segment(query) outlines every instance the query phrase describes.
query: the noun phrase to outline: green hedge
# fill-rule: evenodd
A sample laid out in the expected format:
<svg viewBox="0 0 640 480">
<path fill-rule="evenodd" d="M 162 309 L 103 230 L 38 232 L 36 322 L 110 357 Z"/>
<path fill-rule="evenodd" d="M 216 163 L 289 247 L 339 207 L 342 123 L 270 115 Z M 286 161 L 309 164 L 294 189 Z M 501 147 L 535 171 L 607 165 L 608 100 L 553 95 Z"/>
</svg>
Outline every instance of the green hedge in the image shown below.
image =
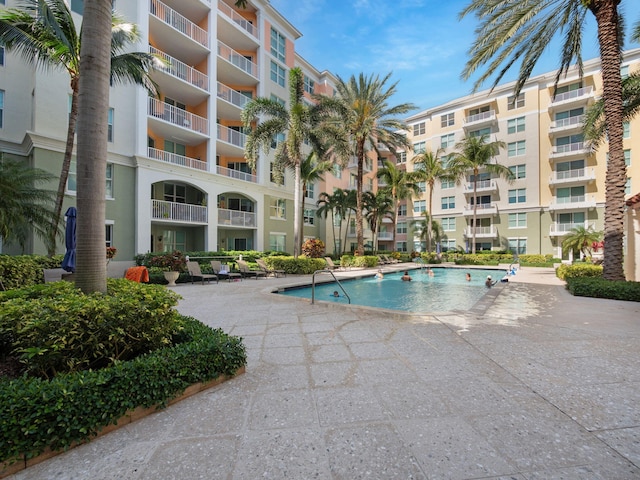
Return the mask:
<svg viewBox="0 0 640 480">
<path fill-rule="evenodd" d="M 13 256 L 0 254 L 0 277 L 6 289 L 12 289 L 44 283 L 43 269 L 56 268 L 60 268 L 63 258 L 62 254 L 51 257 L 36 255 L 25 255 Z"/>
<path fill-rule="evenodd" d="M 587 263 L 579 263 L 571 265 L 563 264 L 556 269 L 556 276 L 563 280 L 568 280 L 569 278 L 586 277 L 601 277 L 603 269 L 603 267 L 599 265 L 595 265 Z"/>
<path fill-rule="evenodd" d="M 283 270 L 288 274 L 312 274 L 314 271 L 324 269 L 326 266 L 326 262 L 324 259 L 300 257 L 296 258 L 283 256 L 270 256 L 266 257 L 263 257 L 266 263 L 270 268 L 278 270 Z"/>
<path fill-rule="evenodd" d="M 589 297 L 640 302 L 640 282 L 618 281 L 612 281 L 596 277 L 567 277 L 567 288 L 573 295 Z"/>
<path fill-rule="evenodd" d="M 181 317 L 183 329 L 178 335 L 182 343 L 146 354 L 126 362 L 118 362 L 107 368 L 60 375 L 50 380 L 28 377 L 12 380 L 0 379 L 0 461 L 14 461 L 37 456 L 48 447 L 55 451 L 69 448 L 73 443 L 86 441 L 106 426 L 113 424 L 127 412 L 138 407 L 165 406 L 169 400 L 180 395 L 189 385 L 214 379 L 222 375 L 231 375 L 246 364 L 246 353 L 240 338 L 227 335 L 219 329 L 214 330 L 189 317 Z"/>
<path fill-rule="evenodd" d="M 342 267 L 352 267 L 371 268 L 375 268 L 379 263 L 379 257 L 376 255 L 368 255 L 360 256 L 342 255 L 340 263 Z"/>
</svg>

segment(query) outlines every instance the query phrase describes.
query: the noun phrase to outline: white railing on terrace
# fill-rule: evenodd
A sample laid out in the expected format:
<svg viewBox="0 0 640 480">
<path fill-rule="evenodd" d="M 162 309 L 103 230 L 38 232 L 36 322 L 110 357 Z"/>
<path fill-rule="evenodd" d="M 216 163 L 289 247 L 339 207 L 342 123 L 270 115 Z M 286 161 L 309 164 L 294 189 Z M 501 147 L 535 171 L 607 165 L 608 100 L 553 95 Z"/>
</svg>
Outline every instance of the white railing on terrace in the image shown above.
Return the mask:
<svg viewBox="0 0 640 480">
<path fill-rule="evenodd" d="M 574 152 L 578 152 L 583 151 L 587 149 L 585 142 L 575 142 L 570 144 L 560 145 L 556 145 L 552 150 L 552 155 L 560 155 L 569 153 Z"/>
<path fill-rule="evenodd" d="M 480 226 L 478 227 L 466 227 L 466 236 L 473 236 L 475 230 L 476 236 L 481 235 L 496 235 L 496 230 L 495 226 Z"/>
<path fill-rule="evenodd" d="M 209 36 L 207 31 L 201 28 L 165 4 L 158 0 L 150 0 L 150 13 L 162 21 L 198 43 L 204 46 L 208 47 L 209 43 Z"/>
<path fill-rule="evenodd" d="M 165 53 L 151 46 L 150 45 L 149 50 L 150 53 L 163 59 L 167 63 L 164 65 L 160 65 L 156 66 L 157 69 L 207 91 L 209 91 L 209 85 L 208 76 L 192 67 Z"/>
<path fill-rule="evenodd" d="M 227 225 L 245 227 L 256 227 L 256 213 L 248 212 L 241 211 L 218 208 L 218 225 Z"/>
<path fill-rule="evenodd" d="M 585 195 L 572 195 L 574 196 L 562 197 L 556 197 L 554 202 L 552 203 L 555 205 L 562 205 L 587 202 L 588 197 Z"/>
<path fill-rule="evenodd" d="M 220 41 L 218 41 L 218 55 L 245 72 L 256 78 L 258 74 L 258 68 L 256 64 L 249 60 L 243 55 Z"/>
<path fill-rule="evenodd" d="M 377 236 L 378 240 L 385 241 L 393 240 L 393 232 L 379 232 Z"/>
<path fill-rule="evenodd" d="M 552 104 L 585 96 L 591 95 L 594 87 L 584 87 L 559 94 L 557 94 L 552 100 Z"/>
<path fill-rule="evenodd" d="M 595 171 L 592 167 L 588 169 L 584 168 L 574 169 L 570 170 L 560 171 L 553 172 L 550 178 L 550 182 L 566 181 L 575 180 L 582 180 L 595 179 Z"/>
<path fill-rule="evenodd" d="M 557 129 L 566 127 L 571 126 L 580 126 L 584 121 L 585 115 L 578 115 L 562 119 L 556 120 L 551 123 L 551 129 Z"/>
<path fill-rule="evenodd" d="M 246 136 L 242 133 L 231 129 L 223 125 L 217 124 L 217 139 L 222 141 L 244 149 L 246 141 Z"/>
<path fill-rule="evenodd" d="M 190 204 L 156 200 L 152 200 L 152 219 L 156 219 L 176 221 L 198 223 L 207 223 L 207 207 L 203 206 Z"/>
<path fill-rule="evenodd" d="M 216 166 L 216 173 L 225 176 L 232 178 L 254 183 L 257 183 L 257 176 L 252 174 L 246 173 L 241 171 L 220 166 Z"/>
<path fill-rule="evenodd" d="M 489 189 L 496 189 L 496 184 L 494 180 L 480 180 L 476 182 L 476 187 L 477 191 Z M 474 183 L 470 182 L 465 184 L 465 191 L 473 192 L 474 188 Z"/>
<path fill-rule="evenodd" d="M 218 1 L 218 11 L 223 14 L 246 31 L 251 35 L 257 39 L 259 38 L 258 34 L 258 30 L 256 26 L 255 26 L 235 11 L 228 5 L 221 1 Z"/>
<path fill-rule="evenodd" d="M 468 116 L 465 119 L 465 123 L 472 123 L 480 121 L 488 120 L 495 116 L 495 110 L 488 110 L 490 111 L 483 112 L 476 114 Z"/>
<path fill-rule="evenodd" d="M 153 98 L 148 98 L 148 115 L 159 118 L 175 125 L 208 135 L 209 127 L 207 119 L 191 113 L 187 111 Z"/>
<path fill-rule="evenodd" d="M 207 171 L 207 163 L 198 159 L 192 158 L 161 150 L 150 147 L 148 149 L 148 157 L 165 162 L 186 167 L 204 171 Z"/>
<path fill-rule="evenodd" d="M 570 232 L 575 228 L 582 227 L 587 229 L 595 227 L 595 224 L 591 223 L 583 222 L 576 223 L 552 223 L 550 226 L 550 234 L 553 235 L 566 234 Z"/>
<path fill-rule="evenodd" d="M 217 97 L 222 99 L 236 106 L 242 110 L 246 104 L 252 99 L 231 88 L 219 82 L 217 84 Z"/>
</svg>

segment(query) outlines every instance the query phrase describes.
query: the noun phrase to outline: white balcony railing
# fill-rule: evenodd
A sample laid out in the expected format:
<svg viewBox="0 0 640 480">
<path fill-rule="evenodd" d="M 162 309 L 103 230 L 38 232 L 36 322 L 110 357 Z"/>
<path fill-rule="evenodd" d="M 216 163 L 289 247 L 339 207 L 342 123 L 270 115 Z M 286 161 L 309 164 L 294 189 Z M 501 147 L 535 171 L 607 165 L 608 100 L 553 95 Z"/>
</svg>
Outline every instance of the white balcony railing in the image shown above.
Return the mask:
<svg viewBox="0 0 640 480">
<path fill-rule="evenodd" d="M 584 114 L 556 120 L 551 123 L 551 130 L 561 129 L 565 129 L 568 127 L 577 127 L 582 126 L 585 118 Z"/>
<path fill-rule="evenodd" d="M 224 225 L 255 228 L 256 226 L 256 213 L 248 212 L 241 211 L 218 208 L 218 225 Z"/>
<path fill-rule="evenodd" d="M 233 22 L 239 26 L 251 35 L 257 39 L 259 38 L 258 31 L 257 27 L 240 15 L 228 5 L 221 1 L 218 1 L 218 11 L 228 18 L 229 20 Z"/>
<path fill-rule="evenodd" d="M 245 145 L 246 141 L 246 135 L 223 125 L 217 124 L 217 139 L 226 143 L 228 143 L 243 149 Z"/>
<path fill-rule="evenodd" d="M 572 155 L 575 154 L 586 154 L 590 153 L 588 146 L 583 142 L 575 142 L 570 144 L 560 145 L 553 146 L 550 157 L 553 158 Z"/>
<path fill-rule="evenodd" d="M 580 209 L 587 208 L 592 208 L 596 206 L 595 197 L 594 195 L 574 195 L 567 197 L 555 197 L 549 206 L 549 211 L 562 210 Z"/>
<path fill-rule="evenodd" d="M 217 97 L 230 103 L 241 109 L 243 109 L 246 104 L 252 99 L 231 88 L 219 82 L 217 84 Z"/>
<path fill-rule="evenodd" d="M 574 169 L 570 170 L 558 171 L 553 172 L 550 176 L 549 182 L 550 184 L 563 183 L 568 183 L 584 181 L 595 180 L 595 172 L 594 168 L 582 168 L 578 169 Z"/>
<path fill-rule="evenodd" d="M 494 237 L 497 235 L 497 231 L 496 226 L 490 226 L 466 227 L 465 232 L 465 236 L 469 237 L 473 236 L 475 231 L 476 237 Z"/>
<path fill-rule="evenodd" d="M 497 205 L 492 203 L 481 203 L 476 205 L 476 212 L 478 215 L 497 214 Z M 464 215 L 473 215 L 474 209 L 474 204 L 468 204 L 464 206 L 464 212 L 463 210 Z"/>
<path fill-rule="evenodd" d="M 198 116 L 187 111 L 153 98 L 148 98 L 148 113 L 149 115 L 179 126 L 185 128 L 204 134 L 208 134 L 209 128 L 208 119 Z"/>
<path fill-rule="evenodd" d="M 393 240 L 393 232 L 379 232 L 377 236 L 377 239 L 381 241 L 389 241 Z"/>
<path fill-rule="evenodd" d="M 552 104 L 564 102 L 571 100 L 578 99 L 582 97 L 587 97 L 592 95 L 593 87 L 589 86 L 590 87 L 585 87 L 558 94 L 552 100 Z"/>
<path fill-rule="evenodd" d="M 571 232 L 574 228 L 583 227 L 587 229 L 594 228 L 595 224 L 591 223 L 584 222 L 572 223 L 559 223 L 557 222 L 550 225 L 550 235 L 555 236 L 560 236 L 565 235 Z"/>
<path fill-rule="evenodd" d="M 157 160 L 198 170 L 207 171 L 207 162 L 192 158 L 161 150 L 155 148 L 149 147 L 148 152 L 149 157 Z"/>
<path fill-rule="evenodd" d="M 253 183 L 257 183 L 257 176 L 252 174 L 233 169 L 228 169 L 230 168 L 220 166 L 216 166 L 216 173 L 232 178 Z"/>
<path fill-rule="evenodd" d="M 258 68 L 256 64 L 248 59 L 242 54 L 236 51 L 230 47 L 219 41 L 218 42 L 218 56 L 224 59 L 243 71 L 256 78 L 258 78 Z"/>
<path fill-rule="evenodd" d="M 480 180 L 476 182 L 476 192 L 491 190 L 497 189 L 495 180 Z M 474 184 L 475 183 L 471 182 L 464 185 L 465 192 L 470 193 L 474 192 Z"/>
<path fill-rule="evenodd" d="M 192 22 L 165 4 L 158 0 L 150 0 L 150 13 L 162 21 L 203 46 L 208 47 L 209 43 L 209 37 L 208 32 Z"/>
<path fill-rule="evenodd" d="M 196 223 L 207 223 L 207 207 L 203 206 L 190 204 L 156 200 L 152 200 L 152 219 L 157 220 L 163 220 Z"/>
<path fill-rule="evenodd" d="M 490 111 L 483 112 L 465 117 L 465 124 L 470 124 L 484 121 L 493 120 L 496 114 L 495 110 L 488 110 Z"/>
<path fill-rule="evenodd" d="M 163 59 L 165 64 L 156 66 L 157 69 L 184 81 L 199 88 L 209 91 L 209 85 L 208 76 L 192 67 L 161 51 L 150 45 L 149 50 L 150 53 Z"/>
</svg>

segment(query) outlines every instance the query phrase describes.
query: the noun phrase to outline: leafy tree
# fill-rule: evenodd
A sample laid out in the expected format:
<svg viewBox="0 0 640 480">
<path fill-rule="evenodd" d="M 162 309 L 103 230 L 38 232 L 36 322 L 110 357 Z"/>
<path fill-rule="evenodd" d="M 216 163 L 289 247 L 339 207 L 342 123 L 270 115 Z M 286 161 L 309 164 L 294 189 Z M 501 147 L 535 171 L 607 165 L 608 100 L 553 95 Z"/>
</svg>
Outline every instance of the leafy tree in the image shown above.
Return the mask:
<svg viewBox="0 0 640 480">
<path fill-rule="evenodd" d="M 421 213 L 424 218 L 417 220 L 412 220 L 411 225 L 415 232 L 419 232 L 419 236 L 420 240 L 425 242 L 428 253 L 431 253 L 431 248 L 434 248 L 444 237 L 444 232 L 441 223 L 431 218 L 429 212 L 425 211 Z"/>
<path fill-rule="evenodd" d="M 561 61 L 556 77 L 556 85 L 572 64 L 576 62 L 581 73 L 583 64 L 581 50 L 586 16 L 591 13 L 596 20 L 602 70 L 604 110 L 609 140 L 609 155 L 605 183 L 605 216 L 603 277 L 610 280 L 624 280 L 623 259 L 625 168 L 623 145 L 623 107 L 622 82 L 620 70 L 623 41 L 623 23 L 619 8 L 623 0 L 550 0 L 542 2 L 538 0 L 471 0 L 468 6 L 459 14 L 462 18 L 474 12 L 480 23 L 476 31 L 476 38 L 469 52 L 470 56 L 463 72 L 463 78 L 468 79 L 481 67 L 489 64 L 474 84 L 475 90 L 488 78 L 498 71 L 493 84 L 494 88 L 515 62 L 521 61 L 515 92 L 519 93 L 544 51 L 556 36 L 562 36 Z"/>
<path fill-rule="evenodd" d="M 485 136 L 470 136 L 466 137 L 455 145 L 456 153 L 452 155 L 449 165 L 449 169 L 453 177 L 459 182 L 470 172 L 472 176 L 473 190 L 472 253 L 476 254 L 476 246 L 477 208 L 478 201 L 477 192 L 477 183 L 479 175 L 481 171 L 503 178 L 509 181 L 513 180 L 513 174 L 509 168 L 496 162 L 493 163 L 494 156 L 498 154 L 500 149 L 505 147 L 504 142 L 496 141 L 487 143 Z"/>
<path fill-rule="evenodd" d="M 344 240 L 342 243 L 342 254 L 346 253 L 347 240 L 350 228 L 352 213 L 356 210 L 357 206 L 356 191 L 352 189 L 342 190 L 344 189 L 336 189 L 333 195 L 337 195 L 338 211 L 340 218 L 346 219 L 346 227 L 344 233 Z"/>
<path fill-rule="evenodd" d="M 48 248 L 50 256 L 55 253 L 56 239 L 72 155 L 78 117 L 78 97 L 79 93 L 81 42 L 82 33 L 79 35 L 71 13 L 64 0 L 20 0 L 20 8 L 0 9 L 0 43 L 9 52 L 16 52 L 27 62 L 45 70 L 53 69 L 64 70 L 69 74 L 72 94 L 65 150 L 51 224 Z M 112 15 L 111 20 L 110 46 L 111 80 L 113 84 L 131 83 L 143 86 L 153 96 L 157 96 L 157 87 L 148 74 L 159 60 L 151 54 L 142 52 L 126 52 L 125 50 L 139 41 L 140 35 L 136 25 L 124 21 L 120 16 Z"/>
<path fill-rule="evenodd" d="M 378 231 L 383 219 L 388 218 L 393 220 L 394 216 L 394 204 L 392 198 L 384 190 L 379 190 L 375 193 L 371 192 L 364 192 L 363 197 L 363 202 L 366 213 L 365 217 L 373 234 L 373 238 L 372 247 L 374 251 L 378 251 Z"/>
<path fill-rule="evenodd" d="M 593 244 L 599 242 L 602 238 L 602 232 L 594 231 L 591 227 L 587 228 L 583 226 L 577 226 L 571 230 L 569 234 L 565 236 L 562 242 L 562 249 L 565 254 L 571 251 L 575 252 L 579 251 L 582 257 L 586 257 L 591 256 L 591 249 Z"/>
<path fill-rule="evenodd" d="M 2 154 L 0 161 L 0 243 L 17 242 L 23 249 L 28 239 L 29 233 L 32 227 L 38 236 L 46 240 L 54 203 L 55 192 L 42 189 L 38 186 L 52 180 L 53 176 L 42 170 L 32 168 L 23 162 L 6 158 Z"/>
<path fill-rule="evenodd" d="M 301 178 L 303 195 L 306 195 L 308 186 L 319 180 L 323 180 L 323 174 L 332 168 L 333 163 L 329 161 L 318 161 L 318 157 L 317 152 L 313 151 L 304 158 L 301 164 Z M 304 200 L 301 204 L 302 211 L 300 217 L 300 240 L 304 239 Z"/>
<path fill-rule="evenodd" d="M 316 214 L 320 217 L 326 219 L 330 214 L 331 218 L 331 221 L 334 245 L 334 254 L 339 253 L 337 243 L 338 236 L 336 234 L 335 215 L 339 216 L 338 209 L 338 198 L 336 194 L 331 195 L 326 192 L 321 192 L 319 198 L 316 204 L 318 207 Z M 342 217 L 340 217 L 340 227 L 338 231 L 341 232 L 342 221 Z"/>
</svg>

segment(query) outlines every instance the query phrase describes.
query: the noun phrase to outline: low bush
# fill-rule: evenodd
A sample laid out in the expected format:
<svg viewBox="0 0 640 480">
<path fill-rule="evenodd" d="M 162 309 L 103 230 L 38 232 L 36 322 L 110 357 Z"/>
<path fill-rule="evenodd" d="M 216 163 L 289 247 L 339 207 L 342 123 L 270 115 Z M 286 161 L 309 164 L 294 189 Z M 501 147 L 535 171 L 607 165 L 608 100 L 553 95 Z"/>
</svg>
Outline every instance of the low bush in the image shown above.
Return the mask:
<svg viewBox="0 0 640 480">
<path fill-rule="evenodd" d="M 547 255 L 535 254 L 523 254 L 518 257 L 519 261 L 522 266 L 552 266 L 555 260 L 552 255 L 548 254 Z"/>
<path fill-rule="evenodd" d="M 277 270 L 283 270 L 288 274 L 312 274 L 315 270 L 320 270 L 326 267 L 326 263 L 324 259 L 320 258 L 310 258 L 302 257 L 295 258 L 291 256 L 287 257 L 281 256 L 270 256 L 264 257 L 265 263 L 271 268 Z"/>
<path fill-rule="evenodd" d="M 573 265 L 561 264 L 556 270 L 557 277 L 563 280 L 568 280 L 569 278 L 588 277 L 601 277 L 603 269 L 603 266 L 584 263 L 571 264 Z"/>
<path fill-rule="evenodd" d="M 567 277 L 567 288 L 573 295 L 589 297 L 631 301 L 640 302 L 640 282 L 618 281 L 612 281 L 597 277 Z"/>
<path fill-rule="evenodd" d="M 0 277 L 6 289 L 12 289 L 44 283 L 43 269 L 56 268 L 60 268 L 63 258 L 62 254 L 51 257 L 36 255 L 22 255 L 16 256 L 4 255 L 0 255 Z"/>
<path fill-rule="evenodd" d="M 325 245 L 323 241 L 319 239 L 307 239 L 302 245 L 301 251 L 304 256 L 311 258 L 320 258 L 324 256 L 325 250 Z"/>
<path fill-rule="evenodd" d="M 379 259 L 377 255 L 369 255 L 359 256 L 343 255 L 341 258 L 340 265 L 344 267 L 375 268 L 379 263 Z"/>
</svg>

